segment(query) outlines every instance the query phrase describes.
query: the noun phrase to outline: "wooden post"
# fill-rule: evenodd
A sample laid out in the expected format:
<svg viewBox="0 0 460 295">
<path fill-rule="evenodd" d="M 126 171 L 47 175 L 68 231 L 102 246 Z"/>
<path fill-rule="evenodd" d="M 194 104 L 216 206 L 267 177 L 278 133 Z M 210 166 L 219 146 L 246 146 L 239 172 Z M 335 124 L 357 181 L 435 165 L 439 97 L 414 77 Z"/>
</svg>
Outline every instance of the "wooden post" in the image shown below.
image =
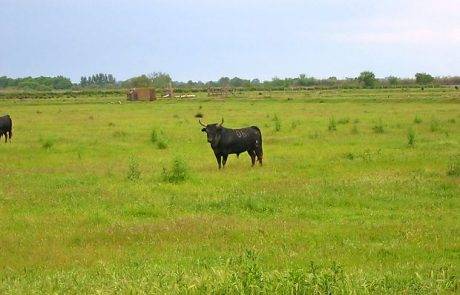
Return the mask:
<svg viewBox="0 0 460 295">
<path fill-rule="evenodd" d="M 170 98 L 173 98 L 173 90 L 172 83 L 170 80 L 168 88 L 168 93 Z"/>
</svg>

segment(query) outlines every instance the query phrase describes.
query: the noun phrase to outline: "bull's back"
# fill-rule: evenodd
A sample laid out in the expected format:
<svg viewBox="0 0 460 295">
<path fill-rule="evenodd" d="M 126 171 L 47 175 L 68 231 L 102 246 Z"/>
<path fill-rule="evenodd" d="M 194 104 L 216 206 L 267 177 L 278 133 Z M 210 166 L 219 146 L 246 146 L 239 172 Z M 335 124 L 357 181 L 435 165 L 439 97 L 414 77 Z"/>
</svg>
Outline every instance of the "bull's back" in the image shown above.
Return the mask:
<svg viewBox="0 0 460 295">
<path fill-rule="evenodd" d="M 10 116 L 9 115 L 5 115 L 5 116 L 0 117 L 0 129 L 5 132 L 7 131 L 10 132 L 12 127 L 12 121 Z"/>
<path fill-rule="evenodd" d="M 223 153 L 227 154 L 238 153 L 236 154 L 242 153 L 249 150 L 253 150 L 257 145 L 261 144 L 261 134 L 259 129 L 255 126 L 245 128 L 237 129 L 227 129 L 224 136 L 223 140 L 221 143 L 220 147 Z"/>
</svg>

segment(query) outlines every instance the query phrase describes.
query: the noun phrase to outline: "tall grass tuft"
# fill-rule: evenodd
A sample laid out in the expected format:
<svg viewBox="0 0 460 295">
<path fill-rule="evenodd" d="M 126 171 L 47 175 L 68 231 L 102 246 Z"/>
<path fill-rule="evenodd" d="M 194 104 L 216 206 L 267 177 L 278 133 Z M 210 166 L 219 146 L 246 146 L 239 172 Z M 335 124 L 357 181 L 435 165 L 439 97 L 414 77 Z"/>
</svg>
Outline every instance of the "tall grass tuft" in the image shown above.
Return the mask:
<svg viewBox="0 0 460 295">
<path fill-rule="evenodd" d="M 380 118 L 376 125 L 375 124 L 373 128 L 372 128 L 375 133 L 384 133 L 384 127 L 383 123 L 381 119 Z"/>
<path fill-rule="evenodd" d="M 189 176 L 189 171 L 185 161 L 179 158 L 175 158 L 173 161 L 171 168 L 168 169 L 163 167 L 162 176 L 163 181 L 171 183 L 177 183 L 185 181 Z"/>
<path fill-rule="evenodd" d="M 127 179 L 131 181 L 134 181 L 140 179 L 141 172 L 139 167 L 139 163 L 133 158 L 131 158 L 130 161 L 128 168 L 127 175 Z"/>
<path fill-rule="evenodd" d="M 160 131 L 156 128 L 154 128 L 151 133 L 151 137 L 150 138 L 152 143 L 156 143 L 158 140 L 160 136 Z"/>
<path fill-rule="evenodd" d="M 150 139 L 152 143 L 156 144 L 158 149 L 166 149 L 168 146 L 168 141 L 165 137 L 163 132 L 160 130 L 156 128 L 154 128 L 151 133 L 151 135 Z"/>
<path fill-rule="evenodd" d="M 42 138 L 38 141 L 40 141 L 42 148 L 46 149 L 50 149 L 54 146 L 55 140 L 53 138 L 47 137 L 49 138 L 43 139 Z"/>
<path fill-rule="evenodd" d="M 415 130 L 411 127 L 410 127 L 407 132 L 408 145 L 412 147 L 415 146 L 415 139 L 416 135 L 415 134 Z"/>
<path fill-rule="evenodd" d="M 332 118 L 329 118 L 329 122 L 328 129 L 330 131 L 336 131 L 336 125 L 337 125 L 336 121 L 334 117 L 330 117 Z"/>
<path fill-rule="evenodd" d="M 412 121 L 416 124 L 418 124 L 422 123 L 422 119 L 421 118 L 417 113 L 414 118 L 414 121 Z"/>
<path fill-rule="evenodd" d="M 448 168 L 447 175 L 452 176 L 460 176 L 460 154 L 454 156 L 452 156 L 448 164 Z"/>
<path fill-rule="evenodd" d="M 275 125 L 274 128 L 275 126 L 275 131 L 278 132 L 280 131 L 281 127 L 281 121 L 277 115 L 278 114 L 275 114 L 272 120 L 273 120 Z"/>
</svg>

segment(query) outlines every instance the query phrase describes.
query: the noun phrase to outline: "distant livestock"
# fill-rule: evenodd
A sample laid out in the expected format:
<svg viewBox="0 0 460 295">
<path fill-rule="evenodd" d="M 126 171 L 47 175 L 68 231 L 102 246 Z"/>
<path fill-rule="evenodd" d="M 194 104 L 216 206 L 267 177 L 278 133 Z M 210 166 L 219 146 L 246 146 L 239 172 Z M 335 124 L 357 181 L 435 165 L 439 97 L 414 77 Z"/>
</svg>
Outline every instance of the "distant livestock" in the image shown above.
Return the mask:
<svg viewBox="0 0 460 295">
<path fill-rule="evenodd" d="M 131 101 L 135 101 L 139 100 L 150 101 L 156 100 L 156 94 L 155 89 L 149 88 L 132 88 L 128 90 L 127 95 L 127 99 Z"/>
<path fill-rule="evenodd" d="M 0 139 L 4 134 L 5 138 L 5 144 L 9 138 L 11 142 L 12 132 L 12 121 L 10 115 L 0 116 Z"/>
<path fill-rule="evenodd" d="M 229 154 L 235 154 L 239 157 L 239 154 L 247 151 L 251 158 L 252 166 L 254 166 L 257 156 L 257 160 L 261 166 L 262 164 L 263 153 L 262 144 L 262 137 L 260 129 L 258 127 L 254 126 L 238 129 L 233 129 L 222 127 L 224 121 L 223 118 L 221 123 L 207 124 L 202 123 L 200 119 L 199 122 L 203 127 L 202 131 L 207 133 L 207 140 L 210 144 L 217 161 L 219 169 L 225 166 Z"/>
</svg>

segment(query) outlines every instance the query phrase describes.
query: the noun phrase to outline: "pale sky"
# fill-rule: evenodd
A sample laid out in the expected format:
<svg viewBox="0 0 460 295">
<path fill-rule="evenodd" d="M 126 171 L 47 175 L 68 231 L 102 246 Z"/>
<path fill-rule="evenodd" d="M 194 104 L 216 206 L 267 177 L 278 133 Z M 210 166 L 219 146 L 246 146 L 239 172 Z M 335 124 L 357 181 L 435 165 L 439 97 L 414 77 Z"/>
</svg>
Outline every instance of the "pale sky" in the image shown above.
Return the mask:
<svg viewBox="0 0 460 295">
<path fill-rule="evenodd" d="M 113 74 L 118 81 L 157 71 L 167 73 L 176 81 L 214 81 L 224 76 L 251 79 L 270 80 L 274 77 L 296 77 L 300 74 L 321 78 L 335 76 L 339 78 L 356 77 L 363 71 L 372 71 L 380 79 L 388 76 L 413 77 L 418 72 L 425 72 L 435 76 L 460 76 L 460 0 L 391 0 L 387 1 L 357 0 L 325 0 L 321 1 L 297 0 L 187 0 L 0 0 L 0 76 L 18 77 L 63 75 L 78 83 L 81 77 L 99 73 Z"/>
</svg>

